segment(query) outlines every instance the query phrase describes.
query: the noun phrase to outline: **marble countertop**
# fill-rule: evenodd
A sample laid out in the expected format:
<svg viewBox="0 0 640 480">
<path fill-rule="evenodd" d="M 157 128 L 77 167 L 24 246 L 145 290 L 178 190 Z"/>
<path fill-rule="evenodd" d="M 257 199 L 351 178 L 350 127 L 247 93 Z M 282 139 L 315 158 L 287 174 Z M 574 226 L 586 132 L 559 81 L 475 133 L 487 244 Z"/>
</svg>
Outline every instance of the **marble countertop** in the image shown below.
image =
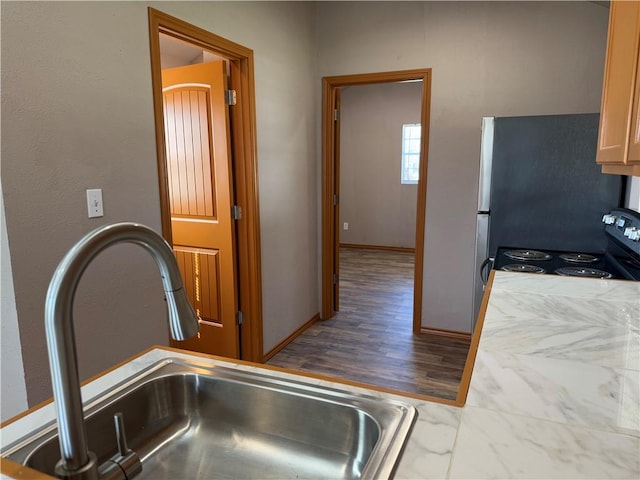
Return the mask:
<svg viewBox="0 0 640 480">
<path fill-rule="evenodd" d="M 640 283 L 499 272 L 494 278 L 466 403 L 458 430 L 449 477 L 454 478 L 595 478 L 640 479 L 640 384 Z"/>
<path fill-rule="evenodd" d="M 617 478 L 636 479 L 640 478 L 640 283 L 498 272 L 494 277 L 466 403 L 462 408 L 305 377 L 302 381 L 406 401 L 417 408 L 418 416 L 395 474 L 396 479 L 486 478 L 533 479 Z M 161 349 L 154 349 L 82 387 L 83 398 L 89 399 L 145 367 L 165 357 L 203 358 Z M 49 404 L 0 429 L 0 447 L 8 445 L 29 431 L 54 420 L 53 406 Z M 243 370 L 262 369 L 256 366 L 209 360 L 213 363 Z M 268 374 L 301 380 L 299 375 L 270 370 Z"/>
</svg>

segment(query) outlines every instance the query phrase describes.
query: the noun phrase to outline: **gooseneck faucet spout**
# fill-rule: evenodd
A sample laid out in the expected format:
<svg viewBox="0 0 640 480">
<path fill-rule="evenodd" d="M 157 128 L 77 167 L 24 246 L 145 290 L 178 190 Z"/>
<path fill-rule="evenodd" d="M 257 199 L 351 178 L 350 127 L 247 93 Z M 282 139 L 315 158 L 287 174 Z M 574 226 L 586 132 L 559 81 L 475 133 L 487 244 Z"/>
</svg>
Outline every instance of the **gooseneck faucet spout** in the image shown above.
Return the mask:
<svg viewBox="0 0 640 480">
<path fill-rule="evenodd" d="M 198 319 L 185 294 L 178 266 L 171 248 L 166 241 L 148 227 L 134 223 L 118 223 L 100 227 L 86 235 L 67 253 L 58 266 L 49 285 L 45 305 L 45 325 L 61 453 L 61 458 L 56 467 L 56 474 L 60 477 L 74 480 L 99 478 L 96 455 L 89 451 L 83 414 L 72 313 L 74 296 L 81 276 L 92 260 L 102 251 L 112 245 L 125 242 L 140 245 L 152 255 L 160 271 L 168 308 L 168 320 L 172 337 L 177 340 L 184 340 L 196 334 L 199 328 Z"/>
</svg>

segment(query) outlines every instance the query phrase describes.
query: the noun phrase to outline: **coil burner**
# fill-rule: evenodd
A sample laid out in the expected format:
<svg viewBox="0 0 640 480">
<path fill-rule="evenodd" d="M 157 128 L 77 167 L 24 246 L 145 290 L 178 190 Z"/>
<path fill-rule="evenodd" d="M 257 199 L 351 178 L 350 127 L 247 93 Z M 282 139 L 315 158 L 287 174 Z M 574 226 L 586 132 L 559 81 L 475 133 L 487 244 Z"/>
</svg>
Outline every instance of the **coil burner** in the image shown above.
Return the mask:
<svg viewBox="0 0 640 480">
<path fill-rule="evenodd" d="M 598 262 L 599 258 L 593 255 L 580 253 L 566 253 L 558 256 L 563 260 L 569 263 L 575 263 L 582 264 L 593 263 Z"/>
<path fill-rule="evenodd" d="M 510 264 L 502 267 L 501 270 L 511 272 L 531 273 L 542 274 L 546 273 L 545 269 L 534 265 L 526 264 Z"/>
<path fill-rule="evenodd" d="M 590 278 L 596 278 L 607 279 L 612 278 L 613 275 L 611 273 L 601 270 L 585 267 L 564 267 L 556 270 L 555 269 L 555 273 L 560 275 L 567 276 Z"/>
<path fill-rule="evenodd" d="M 488 279 L 488 269 L 501 270 L 512 272 L 536 273 L 598 279 L 627 280 L 640 281 L 640 212 L 625 208 L 614 208 L 603 216 L 602 221 L 604 225 L 604 239 L 594 237 L 591 241 L 583 235 L 576 233 L 565 238 L 549 239 L 547 243 L 557 240 L 555 250 L 544 244 L 518 244 L 510 243 L 504 246 L 498 246 L 480 267 L 480 278 L 486 283 Z M 581 239 L 579 246 L 575 239 Z"/>
<path fill-rule="evenodd" d="M 553 257 L 550 254 L 543 252 L 535 250 L 509 250 L 504 252 L 504 255 L 511 259 L 515 260 L 524 261 L 542 261 L 549 260 Z"/>
</svg>

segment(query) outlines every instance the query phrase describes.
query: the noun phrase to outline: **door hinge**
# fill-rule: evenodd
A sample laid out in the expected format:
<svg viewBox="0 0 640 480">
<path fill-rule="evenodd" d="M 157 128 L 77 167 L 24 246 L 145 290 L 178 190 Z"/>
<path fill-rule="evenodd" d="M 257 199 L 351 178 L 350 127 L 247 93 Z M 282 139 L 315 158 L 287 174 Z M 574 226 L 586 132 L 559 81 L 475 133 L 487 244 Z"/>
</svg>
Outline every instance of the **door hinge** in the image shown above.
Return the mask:
<svg viewBox="0 0 640 480">
<path fill-rule="evenodd" d="M 240 206 L 236 205 L 235 204 L 232 208 L 232 216 L 234 220 L 240 220 L 242 217 L 242 209 Z"/>
<path fill-rule="evenodd" d="M 339 112 L 337 108 L 335 108 L 334 111 L 334 121 L 337 121 L 339 117 Z"/>
<path fill-rule="evenodd" d="M 337 274 L 333 274 L 333 284 L 335 285 L 339 283 L 339 275 Z"/>
<path fill-rule="evenodd" d="M 334 194 L 333 197 L 333 205 L 336 206 L 338 205 L 339 201 L 339 196 L 336 194 Z"/>
<path fill-rule="evenodd" d="M 225 101 L 226 105 L 233 106 L 237 104 L 237 97 L 236 90 L 231 89 L 225 91 Z"/>
<path fill-rule="evenodd" d="M 236 322 L 238 325 L 242 325 L 244 322 L 244 315 L 242 311 L 238 311 L 236 315 Z"/>
</svg>

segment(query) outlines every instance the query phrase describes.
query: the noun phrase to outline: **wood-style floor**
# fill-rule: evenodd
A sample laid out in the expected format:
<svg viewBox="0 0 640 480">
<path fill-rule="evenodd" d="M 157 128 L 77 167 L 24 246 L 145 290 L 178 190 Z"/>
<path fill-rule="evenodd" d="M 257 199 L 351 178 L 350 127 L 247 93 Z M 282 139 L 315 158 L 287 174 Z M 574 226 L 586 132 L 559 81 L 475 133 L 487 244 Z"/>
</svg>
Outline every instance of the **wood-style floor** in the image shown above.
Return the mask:
<svg viewBox="0 0 640 480">
<path fill-rule="evenodd" d="M 427 334 L 413 335 L 412 327 L 414 254 L 410 253 L 365 249 L 342 248 L 340 254 L 340 311 L 333 319 L 317 322 L 267 362 L 271 365 L 337 377 L 387 388 L 447 399 L 455 399 L 462 374 L 470 341 Z"/>
</svg>

